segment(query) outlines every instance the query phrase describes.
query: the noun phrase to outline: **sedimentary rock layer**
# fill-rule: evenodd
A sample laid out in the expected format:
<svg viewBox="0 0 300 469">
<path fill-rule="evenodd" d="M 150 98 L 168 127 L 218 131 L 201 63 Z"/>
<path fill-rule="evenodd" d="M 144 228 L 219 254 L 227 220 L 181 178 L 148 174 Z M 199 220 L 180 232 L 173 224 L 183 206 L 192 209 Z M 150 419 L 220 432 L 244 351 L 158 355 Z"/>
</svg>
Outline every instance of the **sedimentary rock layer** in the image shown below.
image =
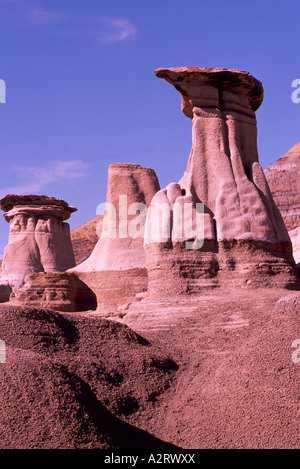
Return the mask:
<svg viewBox="0 0 300 469">
<path fill-rule="evenodd" d="M 41 272 L 29 274 L 25 284 L 19 289 L 15 290 L 10 296 L 10 305 L 25 306 L 33 308 L 47 308 L 62 312 L 83 311 L 96 309 L 97 305 L 97 300 L 95 295 L 74 273 L 60 272 L 53 272 L 49 273 Z"/>
<path fill-rule="evenodd" d="M 280 158 L 266 168 L 264 172 L 271 190 L 274 199 L 281 213 L 287 228 L 290 231 L 300 226 L 300 186 L 299 182 L 300 178 L 300 142 L 299 142 Z"/>
</svg>

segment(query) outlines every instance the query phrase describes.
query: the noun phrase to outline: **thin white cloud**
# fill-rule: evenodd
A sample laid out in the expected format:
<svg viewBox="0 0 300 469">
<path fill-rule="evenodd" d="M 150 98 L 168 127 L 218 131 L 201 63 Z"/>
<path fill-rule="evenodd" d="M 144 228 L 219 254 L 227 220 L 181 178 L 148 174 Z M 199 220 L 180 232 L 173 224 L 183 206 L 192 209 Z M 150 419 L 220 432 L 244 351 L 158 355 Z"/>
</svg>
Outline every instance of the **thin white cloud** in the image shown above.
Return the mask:
<svg viewBox="0 0 300 469">
<path fill-rule="evenodd" d="M 46 9 L 38 5 L 37 2 L 28 0 L 0 0 L 0 7 L 5 7 L 1 13 L 0 17 L 2 21 L 8 20 L 12 21 L 18 25 L 24 27 L 39 26 L 54 25 L 67 20 L 66 14 L 60 11 L 57 11 Z"/>
<path fill-rule="evenodd" d="M 12 7 L 9 14 L 9 18 L 15 21 L 19 26 L 26 27 L 47 27 L 46 33 L 61 36 L 68 36 L 79 37 L 89 39 L 101 46 L 114 43 L 120 42 L 136 36 L 137 30 L 131 21 L 127 18 L 111 16 L 98 16 L 82 15 L 77 14 L 73 11 L 66 11 L 50 9 L 46 9 L 40 5 L 36 1 L 24 0 L 0 0 L 0 5 L 7 5 Z M 48 30 L 52 25 L 53 29 Z M 2 19 L 6 17 L 2 15 Z"/>
<path fill-rule="evenodd" d="M 47 25 L 56 24 L 67 20 L 67 16 L 63 13 L 54 11 L 46 10 L 38 6 L 31 6 L 26 9 L 25 15 L 23 17 L 23 21 L 27 26 L 42 25 Z"/>
<path fill-rule="evenodd" d="M 72 21 L 65 21 L 63 28 L 57 28 L 52 31 L 48 31 L 51 35 L 63 37 L 75 37 L 83 39 L 87 39 L 93 42 L 99 46 L 104 46 L 110 44 L 124 41 L 129 39 L 133 39 L 137 34 L 137 30 L 131 22 L 127 18 L 113 17 L 87 17 L 81 19 L 79 23 L 74 17 Z"/>
<path fill-rule="evenodd" d="M 118 42 L 125 40 L 129 38 L 133 38 L 137 34 L 137 30 L 129 20 L 124 18 L 110 17 L 99 17 L 93 21 L 97 24 L 97 28 L 91 28 L 89 34 L 94 40 L 102 45 Z"/>
<path fill-rule="evenodd" d="M 0 198 L 4 197 L 7 194 L 32 194 L 30 193 L 39 194 L 48 185 L 52 183 L 65 183 L 68 181 L 75 181 L 86 175 L 89 164 L 79 160 L 73 160 L 71 161 L 57 161 L 45 166 L 28 166 L 17 165 L 11 166 L 10 171 L 13 172 L 17 179 L 22 180 L 19 184 L 1 189 L 0 190 Z"/>
</svg>

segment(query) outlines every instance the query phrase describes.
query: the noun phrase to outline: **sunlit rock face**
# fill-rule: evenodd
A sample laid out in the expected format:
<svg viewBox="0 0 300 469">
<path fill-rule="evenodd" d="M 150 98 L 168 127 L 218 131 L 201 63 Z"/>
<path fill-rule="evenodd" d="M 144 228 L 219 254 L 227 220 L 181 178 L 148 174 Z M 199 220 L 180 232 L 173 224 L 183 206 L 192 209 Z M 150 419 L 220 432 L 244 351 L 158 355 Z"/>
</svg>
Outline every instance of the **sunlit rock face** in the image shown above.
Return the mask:
<svg viewBox="0 0 300 469">
<path fill-rule="evenodd" d="M 139 208 L 146 209 L 155 193 L 159 190 L 159 183 L 156 174 L 152 169 L 143 167 L 137 164 L 121 163 L 114 163 L 108 166 L 108 177 L 106 203 L 102 205 L 105 210 L 105 214 L 104 219 L 100 220 L 98 228 L 99 240 L 94 249 L 90 257 L 85 261 L 72 270 L 80 272 L 116 270 L 121 270 L 135 268 L 146 268 L 144 248 L 143 250 L 143 236 L 144 216 L 147 214 L 141 213 L 140 223 L 139 224 L 137 218 L 140 211 Z M 140 233 L 137 225 L 140 224 Z"/>
<path fill-rule="evenodd" d="M 114 163 L 108 166 L 108 174 L 107 191 L 104 217 L 100 220 L 97 228 L 99 239 L 92 253 L 88 259 L 71 270 L 97 294 L 98 306 L 110 304 L 114 305 L 133 297 L 138 293 L 147 290 L 147 279 L 146 260 L 143 242 L 145 220 L 148 206 L 155 193 L 160 189 L 158 180 L 154 170 L 136 164 L 122 163 Z"/>
<path fill-rule="evenodd" d="M 8 195 L 0 200 L 0 207 L 4 212 L 4 217 L 10 226 L 9 240 L 4 252 L 0 281 L 2 288 L 13 291 L 21 287 L 24 283 L 27 275 L 34 272 L 49 272 L 64 271 L 75 265 L 74 257 L 70 237 L 70 229 L 69 224 L 65 222 L 76 209 L 68 205 L 65 201 L 47 196 L 25 195 Z"/>
<path fill-rule="evenodd" d="M 148 291 L 152 296 L 170 291 L 182 293 L 220 286 L 225 283 L 227 287 L 259 286 L 257 285 L 288 287 L 293 288 L 297 280 L 290 239 L 280 213 L 275 204 L 263 171 L 259 163 L 257 148 L 257 132 L 255 112 L 263 100 L 263 85 L 248 73 L 243 71 L 212 68 L 180 67 L 155 70 L 156 75 L 172 84 L 181 94 L 183 114 L 192 119 L 192 149 L 184 175 L 178 183 L 171 184 L 155 196 L 151 203 L 146 226 L 150 226 L 154 223 L 151 217 L 151 206 L 159 199 L 167 204 L 192 205 L 202 204 L 203 242 L 201 248 L 186 250 L 186 243 L 194 241 L 189 235 L 180 237 L 174 236 L 176 225 L 176 214 L 171 209 L 169 218 L 163 222 L 170 227 L 169 236 L 153 236 L 150 229 L 145 235 L 145 247 L 149 279 Z M 163 276 L 165 280 L 163 287 L 160 280 Z"/>
<path fill-rule="evenodd" d="M 289 234 L 292 242 L 293 248 L 293 255 L 296 263 L 300 268 L 300 226 L 290 231 Z"/>
</svg>

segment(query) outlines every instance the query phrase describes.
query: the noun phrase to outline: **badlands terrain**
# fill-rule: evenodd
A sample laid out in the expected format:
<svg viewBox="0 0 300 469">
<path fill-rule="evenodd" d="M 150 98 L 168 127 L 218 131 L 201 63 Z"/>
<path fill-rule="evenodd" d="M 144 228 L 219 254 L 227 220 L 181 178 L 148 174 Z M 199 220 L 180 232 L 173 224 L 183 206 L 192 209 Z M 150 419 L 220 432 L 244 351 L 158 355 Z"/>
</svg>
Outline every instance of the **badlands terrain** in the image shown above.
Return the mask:
<svg viewBox="0 0 300 469">
<path fill-rule="evenodd" d="M 130 163 L 113 163 L 108 167 L 107 202 L 118 209 L 107 212 L 70 232 L 67 221 L 76 208 L 50 196 L 9 194 L 0 201 L 10 232 L 0 275 L 0 373 L 2 388 L 0 396 L 0 449 L 155 449 L 168 452 L 190 449 L 300 448 L 300 322 L 299 232 L 300 222 L 300 148 L 298 144 L 263 171 L 257 154 L 255 112 L 263 100 L 263 85 L 248 73 L 238 70 L 180 67 L 155 70 L 156 75 L 170 83 L 181 96 L 183 113 L 192 120 L 192 149 L 182 179 L 161 189 L 154 170 Z M 143 237 L 105 237 L 105 229 L 113 226 L 120 234 L 125 225 L 119 200 L 126 195 L 128 204 L 143 204 L 147 209 Z M 187 205 L 195 216 L 197 203 L 203 203 L 204 239 L 200 249 L 186 249 L 198 241 L 191 228 L 178 231 L 179 209 Z M 171 228 L 153 236 L 156 203 L 168 208 L 163 226 Z M 96 231 L 100 221 L 102 228 L 100 239 Z"/>
<path fill-rule="evenodd" d="M 286 291 L 261 289 L 250 292 L 240 291 L 208 294 L 184 300 L 173 299 L 167 304 L 151 303 L 126 314 L 120 323 L 101 318 L 95 313 L 63 313 L 1 306 L 1 334 L 7 345 L 7 364 L 1 367 L 2 394 L 1 395 L 1 448 L 89 448 L 154 449 L 167 450 L 183 448 L 299 448 L 299 392 L 300 366 L 292 361 L 293 341 L 300 338 L 299 318 L 300 294 Z"/>
</svg>

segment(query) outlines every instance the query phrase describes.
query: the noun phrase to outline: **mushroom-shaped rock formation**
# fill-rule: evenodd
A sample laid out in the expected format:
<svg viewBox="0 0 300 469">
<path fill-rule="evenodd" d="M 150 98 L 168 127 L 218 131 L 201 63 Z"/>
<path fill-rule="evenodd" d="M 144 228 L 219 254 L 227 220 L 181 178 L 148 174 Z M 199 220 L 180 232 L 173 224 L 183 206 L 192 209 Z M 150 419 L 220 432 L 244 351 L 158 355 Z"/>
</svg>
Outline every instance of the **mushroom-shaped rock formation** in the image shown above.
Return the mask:
<svg viewBox="0 0 300 469">
<path fill-rule="evenodd" d="M 28 274 L 36 272 L 49 272 L 64 271 L 74 266 L 75 262 L 70 237 L 70 229 L 69 224 L 65 222 L 77 208 L 70 206 L 63 200 L 47 196 L 29 195 L 13 195 L 9 194 L 0 200 L 0 208 L 5 212 L 4 217 L 10 225 L 9 240 L 5 250 L 0 279 L 0 284 L 5 292 L 17 290 L 23 285 Z"/>
<path fill-rule="evenodd" d="M 100 237 L 92 253 L 88 259 L 71 270 L 96 293 L 99 307 L 101 310 L 101 304 L 107 305 L 111 304 L 120 306 L 130 298 L 134 298 L 136 294 L 147 289 L 147 274 L 145 253 L 143 245 L 144 228 L 148 206 L 155 193 L 160 189 L 157 177 L 153 170 L 136 164 L 122 163 L 113 163 L 108 168 L 108 177 L 106 203 L 102 205 L 105 210 L 104 217 L 99 221 L 98 232 Z"/>
<path fill-rule="evenodd" d="M 170 227 L 170 235 L 153 237 L 151 230 L 145 233 L 145 245 L 149 275 L 149 294 L 154 295 L 171 290 L 179 293 L 214 287 L 225 282 L 226 286 L 275 286 L 296 288 L 297 283 L 295 263 L 293 259 L 290 239 L 280 213 L 274 202 L 263 171 L 258 161 L 257 144 L 257 132 L 255 111 L 261 104 L 263 97 L 263 88 L 261 83 L 246 71 L 212 68 L 180 67 L 155 70 L 156 76 L 169 82 L 180 92 L 182 100 L 182 112 L 192 119 L 192 148 L 186 171 L 178 184 L 170 185 L 155 196 L 152 203 L 156 203 L 158 198 L 166 204 L 202 206 L 202 214 L 199 218 L 202 229 L 203 242 L 192 248 L 193 234 L 181 239 L 174 235 L 174 228 L 178 231 L 174 209 L 169 211 L 169 220 L 163 222 Z M 147 226 L 153 225 L 152 210 L 148 211 Z M 190 227 L 195 223 L 190 215 Z M 187 240 L 190 248 L 185 249 Z M 169 197 L 171 185 L 173 193 Z M 165 279 L 162 285 L 162 275 Z"/>
</svg>

